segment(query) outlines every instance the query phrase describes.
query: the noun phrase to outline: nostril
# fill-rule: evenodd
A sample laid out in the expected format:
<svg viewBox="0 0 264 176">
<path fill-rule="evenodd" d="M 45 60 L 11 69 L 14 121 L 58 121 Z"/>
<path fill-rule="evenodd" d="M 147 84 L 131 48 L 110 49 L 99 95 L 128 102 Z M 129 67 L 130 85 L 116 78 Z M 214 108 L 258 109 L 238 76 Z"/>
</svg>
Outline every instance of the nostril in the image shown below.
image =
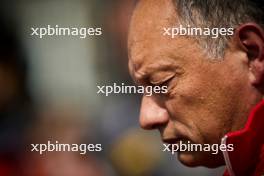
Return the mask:
<svg viewBox="0 0 264 176">
<path fill-rule="evenodd" d="M 161 125 L 162 127 L 161 123 L 160 125 L 158 124 L 153 124 L 149 126 L 148 129 L 149 130 L 159 129 Z"/>
<path fill-rule="evenodd" d="M 147 130 L 153 130 L 155 125 L 147 124 L 143 124 L 141 123 L 140 125 L 142 129 Z"/>
<path fill-rule="evenodd" d="M 163 126 L 167 124 L 168 123 L 140 123 L 141 128 L 147 130 L 151 130 L 158 129 Z"/>
</svg>

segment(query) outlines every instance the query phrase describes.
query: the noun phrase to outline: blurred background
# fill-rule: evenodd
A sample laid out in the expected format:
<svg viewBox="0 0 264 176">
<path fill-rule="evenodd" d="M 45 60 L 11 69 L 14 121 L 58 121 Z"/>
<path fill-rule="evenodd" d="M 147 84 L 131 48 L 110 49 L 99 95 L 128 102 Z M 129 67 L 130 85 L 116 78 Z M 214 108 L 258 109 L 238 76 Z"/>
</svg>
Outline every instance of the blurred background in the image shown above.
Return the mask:
<svg viewBox="0 0 264 176">
<path fill-rule="evenodd" d="M 162 151 L 163 147 L 158 132 L 140 130 L 138 123 L 138 118 L 141 95 L 126 95 L 116 94 L 106 97 L 97 93 L 97 85 L 110 85 L 114 83 L 132 85 L 128 72 L 126 43 L 129 21 L 135 2 L 130 0 L 1 0 L 0 11 L 0 176 L 169 176 L 199 175 L 209 176 L 222 175 L 223 169 L 189 168 L 185 167 L 178 162 L 176 157 Z M 49 36 L 42 39 L 31 35 L 31 27 L 44 27 L 48 25 L 55 25 L 71 27 L 101 27 L 103 32 L 102 36 L 93 36 L 82 39 L 77 37 Z M 103 152 L 89 152 L 85 155 L 81 155 L 77 152 L 50 152 L 43 155 L 34 152 L 30 152 L 32 143 L 47 143 L 48 140 L 63 143 L 85 143 L 102 144 Z"/>
</svg>

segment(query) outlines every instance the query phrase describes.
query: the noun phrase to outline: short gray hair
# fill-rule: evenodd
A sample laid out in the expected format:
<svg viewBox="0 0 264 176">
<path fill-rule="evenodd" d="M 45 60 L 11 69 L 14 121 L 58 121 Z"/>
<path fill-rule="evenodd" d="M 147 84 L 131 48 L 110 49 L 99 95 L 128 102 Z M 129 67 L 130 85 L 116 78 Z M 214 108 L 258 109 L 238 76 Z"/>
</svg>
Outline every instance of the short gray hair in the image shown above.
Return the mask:
<svg viewBox="0 0 264 176">
<path fill-rule="evenodd" d="M 180 20 L 183 25 L 188 25 L 196 27 L 206 27 L 210 28 L 219 27 L 235 28 L 244 23 L 250 22 L 254 22 L 258 24 L 263 28 L 264 18 L 264 0 L 174 0 L 175 7 Z M 217 58 L 223 58 L 228 41 L 230 37 L 220 35 L 219 37 L 214 39 L 209 36 L 197 37 L 196 38 L 199 44 L 204 48 L 206 52 L 213 56 Z"/>
</svg>

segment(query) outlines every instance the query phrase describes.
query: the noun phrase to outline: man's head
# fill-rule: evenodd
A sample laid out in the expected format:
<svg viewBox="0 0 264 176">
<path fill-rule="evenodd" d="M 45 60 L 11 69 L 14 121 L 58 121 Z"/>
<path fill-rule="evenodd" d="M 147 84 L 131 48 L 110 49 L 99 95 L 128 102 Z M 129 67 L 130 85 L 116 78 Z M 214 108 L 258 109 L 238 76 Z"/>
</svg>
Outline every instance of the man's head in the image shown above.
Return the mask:
<svg viewBox="0 0 264 176">
<path fill-rule="evenodd" d="M 129 51 L 129 69 L 134 80 L 140 85 L 168 85 L 168 94 L 156 94 L 149 97 L 143 95 L 140 117 L 140 124 L 145 129 L 158 129 L 164 142 L 171 143 L 176 143 L 180 140 L 203 144 L 219 144 L 222 137 L 228 132 L 240 129 L 244 126 L 251 108 L 262 99 L 264 87 L 264 35 L 260 17 L 255 14 L 258 10 L 254 4 L 248 1 L 202 0 L 143 0 L 138 2 L 132 18 L 128 43 Z M 196 27 L 232 27 L 236 29 L 232 37 L 222 36 L 214 40 L 208 36 L 177 36 L 173 38 L 163 35 L 164 29 L 174 27 L 180 24 Z M 224 164 L 222 154 L 214 155 L 204 152 L 179 152 L 178 157 L 180 161 L 189 166 L 195 166 L 202 165 L 210 167 L 214 167 Z"/>
</svg>

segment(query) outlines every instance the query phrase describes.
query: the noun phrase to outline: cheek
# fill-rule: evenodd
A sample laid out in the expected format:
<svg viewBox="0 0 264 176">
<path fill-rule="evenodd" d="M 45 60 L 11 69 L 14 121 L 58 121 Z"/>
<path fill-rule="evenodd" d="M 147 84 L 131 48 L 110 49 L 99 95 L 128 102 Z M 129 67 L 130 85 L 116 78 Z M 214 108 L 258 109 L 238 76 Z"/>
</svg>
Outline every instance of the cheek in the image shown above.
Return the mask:
<svg viewBox="0 0 264 176">
<path fill-rule="evenodd" d="M 232 110 L 228 99 L 232 98 L 228 94 L 227 87 L 223 86 L 223 81 L 221 85 L 220 82 L 222 81 L 215 81 L 216 77 L 210 77 L 200 74 L 196 74 L 195 76 L 186 78 L 178 82 L 177 86 L 174 87 L 172 91 L 171 97 L 166 103 L 167 108 L 171 115 L 172 121 L 174 121 L 175 127 L 177 129 L 177 123 L 184 124 L 184 132 L 194 141 L 198 143 L 218 143 L 223 136 L 229 129 Z"/>
</svg>

